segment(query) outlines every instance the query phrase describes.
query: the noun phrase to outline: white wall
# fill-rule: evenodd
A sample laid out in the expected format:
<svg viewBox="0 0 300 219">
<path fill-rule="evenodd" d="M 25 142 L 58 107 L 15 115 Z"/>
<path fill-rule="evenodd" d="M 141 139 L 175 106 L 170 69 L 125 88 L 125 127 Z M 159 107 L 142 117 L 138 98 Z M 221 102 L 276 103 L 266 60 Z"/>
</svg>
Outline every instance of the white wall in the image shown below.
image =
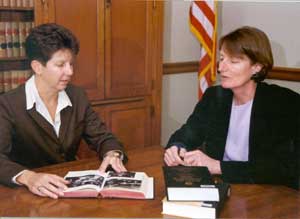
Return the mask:
<svg viewBox="0 0 300 219">
<path fill-rule="evenodd" d="M 267 33 L 271 41 L 275 63 L 276 66 L 283 66 L 300 68 L 300 56 L 298 51 L 300 48 L 300 30 L 298 23 L 300 20 L 300 2 L 290 2 L 286 1 L 278 2 L 262 2 L 257 0 L 255 1 L 229 1 L 219 2 L 219 36 L 227 33 L 241 26 L 248 25 L 260 28 Z M 192 111 L 197 101 L 197 91 L 198 87 L 197 80 L 197 73 L 189 74 L 167 75 L 163 76 L 162 121 L 162 144 L 165 145 L 171 134 L 182 125 Z M 189 30 L 188 15 L 190 1 L 178 0 L 169 0 L 165 2 L 164 45 L 164 63 L 169 62 L 181 62 L 199 60 L 200 51 L 200 46 L 197 40 Z M 283 82 L 276 80 L 267 80 L 268 82 L 275 83 L 288 87 L 300 93 L 300 82 Z"/>
</svg>

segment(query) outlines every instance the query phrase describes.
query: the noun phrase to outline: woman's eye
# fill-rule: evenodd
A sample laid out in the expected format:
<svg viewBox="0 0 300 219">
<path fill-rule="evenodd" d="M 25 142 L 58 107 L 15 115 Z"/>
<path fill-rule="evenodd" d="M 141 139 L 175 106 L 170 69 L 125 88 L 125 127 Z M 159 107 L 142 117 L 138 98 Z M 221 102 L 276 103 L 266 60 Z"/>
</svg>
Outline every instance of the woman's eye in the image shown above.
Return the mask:
<svg viewBox="0 0 300 219">
<path fill-rule="evenodd" d="M 235 64 L 240 62 L 238 61 L 240 60 L 231 60 L 231 63 Z"/>
</svg>

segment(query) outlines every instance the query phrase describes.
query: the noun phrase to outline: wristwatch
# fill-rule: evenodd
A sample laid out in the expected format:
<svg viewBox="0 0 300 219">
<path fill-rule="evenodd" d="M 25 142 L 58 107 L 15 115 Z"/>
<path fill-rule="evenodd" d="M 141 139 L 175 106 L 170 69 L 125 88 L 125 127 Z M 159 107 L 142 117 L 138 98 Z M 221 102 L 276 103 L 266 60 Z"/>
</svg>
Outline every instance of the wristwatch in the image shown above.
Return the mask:
<svg viewBox="0 0 300 219">
<path fill-rule="evenodd" d="M 104 158 L 108 156 L 110 157 L 114 157 L 118 158 L 123 161 L 124 157 L 124 155 L 122 151 L 118 150 L 111 150 L 113 151 L 109 151 L 104 155 L 103 159 Z"/>
</svg>

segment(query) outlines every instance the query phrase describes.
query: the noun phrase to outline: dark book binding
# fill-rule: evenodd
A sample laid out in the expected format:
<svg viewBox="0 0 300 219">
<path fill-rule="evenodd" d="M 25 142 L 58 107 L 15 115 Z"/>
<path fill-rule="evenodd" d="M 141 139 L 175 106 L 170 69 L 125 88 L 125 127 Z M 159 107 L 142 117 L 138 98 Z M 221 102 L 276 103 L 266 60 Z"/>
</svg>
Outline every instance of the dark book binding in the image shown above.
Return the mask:
<svg viewBox="0 0 300 219">
<path fill-rule="evenodd" d="M 177 166 L 173 167 L 165 166 L 163 168 L 165 183 L 166 196 L 168 201 L 219 201 L 219 197 L 218 190 L 212 179 L 212 177 L 207 167 L 197 167 Z"/>
<path fill-rule="evenodd" d="M 163 169 L 165 182 L 165 186 L 168 187 L 198 187 L 202 185 L 208 185 L 213 184 L 213 181 L 210 172 L 209 172 L 207 167 L 198 167 L 176 166 L 172 167 L 166 166 L 164 166 Z"/>
<path fill-rule="evenodd" d="M 222 208 L 223 207 L 225 202 L 230 195 L 231 189 L 230 184 L 228 183 L 218 183 L 220 184 L 216 184 L 217 189 L 218 188 L 220 200 L 219 202 L 205 201 L 204 200 L 204 204 L 211 207 L 216 209 L 216 217 L 218 217 Z"/>
</svg>

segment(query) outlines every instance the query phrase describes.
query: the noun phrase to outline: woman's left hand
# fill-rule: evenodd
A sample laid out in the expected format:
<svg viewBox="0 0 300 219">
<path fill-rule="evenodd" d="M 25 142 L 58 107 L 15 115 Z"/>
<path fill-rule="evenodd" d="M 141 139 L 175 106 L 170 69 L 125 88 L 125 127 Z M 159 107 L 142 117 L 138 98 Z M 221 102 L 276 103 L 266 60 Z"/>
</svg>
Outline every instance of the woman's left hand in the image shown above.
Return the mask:
<svg viewBox="0 0 300 219">
<path fill-rule="evenodd" d="M 185 153 L 184 158 L 184 164 L 187 166 L 207 166 L 211 174 L 221 174 L 220 160 L 216 160 L 206 155 L 206 154 L 199 150 L 193 150 L 195 151 L 190 151 Z"/>
<path fill-rule="evenodd" d="M 122 172 L 127 171 L 121 159 L 121 158 L 117 152 L 110 151 L 104 158 L 99 168 L 99 171 L 103 173 L 104 173 L 109 165 L 117 172 Z"/>
</svg>

